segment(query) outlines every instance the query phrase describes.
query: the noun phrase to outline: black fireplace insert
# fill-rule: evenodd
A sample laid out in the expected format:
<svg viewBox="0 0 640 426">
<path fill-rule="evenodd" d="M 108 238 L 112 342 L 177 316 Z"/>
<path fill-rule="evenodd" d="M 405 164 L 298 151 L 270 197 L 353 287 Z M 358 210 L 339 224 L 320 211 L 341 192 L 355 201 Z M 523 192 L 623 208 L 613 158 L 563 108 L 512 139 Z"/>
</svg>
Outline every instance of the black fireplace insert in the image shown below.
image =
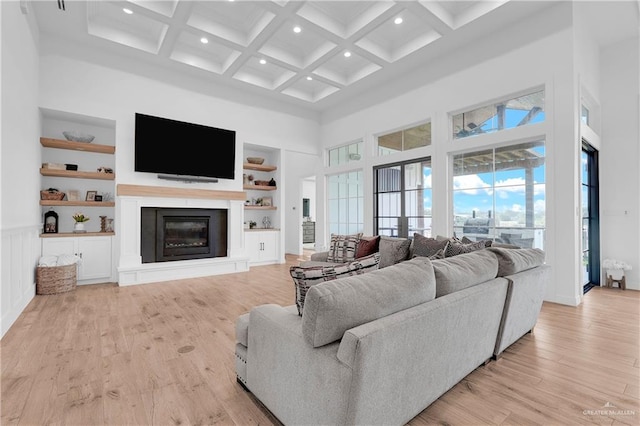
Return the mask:
<svg viewBox="0 0 640 426">
<path fill-rule="evenodd" d="M 218 257 L 227 257 L 227 209 L 171 208 L 143 207 L 141 213 L 141 246 L 142 262 L 147 263 Z"/>
</svg>

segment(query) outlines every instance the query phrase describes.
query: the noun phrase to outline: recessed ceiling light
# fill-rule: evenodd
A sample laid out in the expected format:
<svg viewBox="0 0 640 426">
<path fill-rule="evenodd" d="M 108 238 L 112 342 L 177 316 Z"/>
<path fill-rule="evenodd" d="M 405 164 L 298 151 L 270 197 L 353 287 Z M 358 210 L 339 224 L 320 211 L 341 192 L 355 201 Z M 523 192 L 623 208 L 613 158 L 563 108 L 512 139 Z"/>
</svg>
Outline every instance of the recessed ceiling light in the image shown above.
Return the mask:
<svg viewBox="0 0 640 426">
<path fill-rule="evenodd" d="M 299 26 L 295 26 L 293 29 L 294 32 L 296 33 L 300 33 L 301 31 L 301 27 Z"/>
<path fill-rule="evenodd" d="M 401 17 L 397 17 L 396 19 L 395 17 L 394 23 L 398 25 L 402 23 L 403 22 L 403 18 Z"/>
<path fill-rule="evenodd" d="M 200 40 L 202 44 L 207 44 L 209 42 L 207 38 L 206 37 L 202 37 Z"/>
<path fill-rule="evenodd" d="M 312 81 L 314 79 L 310 76 L 308 76 L 305 78 L 309 81 Z"/>
<path fill-rule="evenodd" d="M 129 14 L 133 14 L 133 11 L 127 8 L 124 8 L 122 9 L 124 13 Z"/>
<path fill-rule="evenodd" d="M 259 62 L 260 64 L 264 65 L 268 62 L 264 59 L 260 59 Z"/>
<path fill-rule="evenodd" d="M 349 58 L 351 56 L 351 52 L 349 51 L 345 51 L 344 53 L 344 57 Z"/>
</svg>

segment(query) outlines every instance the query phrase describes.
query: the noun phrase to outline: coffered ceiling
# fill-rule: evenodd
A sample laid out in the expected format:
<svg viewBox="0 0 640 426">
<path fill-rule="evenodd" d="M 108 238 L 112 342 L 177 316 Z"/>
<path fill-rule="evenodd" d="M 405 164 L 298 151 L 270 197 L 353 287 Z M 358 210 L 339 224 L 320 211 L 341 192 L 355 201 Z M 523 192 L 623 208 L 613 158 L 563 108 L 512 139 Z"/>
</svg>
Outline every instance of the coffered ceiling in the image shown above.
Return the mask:
<svg viewBox="0 0 640 426">
<path fill-rule="evenodd" d="M 198 76 L 216 83 L 232 85 L 284 100 L 294 100 L 313 106 L 338 95 L 350 92 L 373 76 L 384 74 L 387 79 L 397 78 L 412 58 L 434 58 L 428 52 L 434 45 L 450 39 L 449 49 L 461 46 L 491 31 L 492 25 L 477 25 L 463 37 L 453 37 L 460 30 L 482 21 L 491 23 L 491 15 L 498 15 L 502 26 L 513 22 L 505 22 L 505 16 L 514 21 L 540 9 L 549 2 L 432 0 L 426 1 L 334 1 L 264 0 L 260 1 L 226 0 L 195 1 L 183 0 L 82 1 L 41 0 L 31 1 L 42 36 L 53 35 L 73 40 L 84 45 L 132 56 L 136 52 L 138 57 L 184 72 L 196 72 Z M 508 16 L 497 11 L 511 7 Z"/>
</svg>

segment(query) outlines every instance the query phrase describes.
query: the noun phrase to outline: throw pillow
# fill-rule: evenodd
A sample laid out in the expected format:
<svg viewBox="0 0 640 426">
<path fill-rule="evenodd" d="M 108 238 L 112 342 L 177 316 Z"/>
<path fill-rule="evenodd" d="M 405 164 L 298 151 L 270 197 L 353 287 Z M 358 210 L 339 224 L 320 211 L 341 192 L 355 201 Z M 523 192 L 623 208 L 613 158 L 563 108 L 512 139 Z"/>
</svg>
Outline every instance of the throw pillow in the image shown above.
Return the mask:
<svg viewBox="0 0 640 426">
<path fill-rule="evenodd" d="M 290 274 L 294 281 L 296 293 L 296 305 L 300 316 L 302 316 L 304 306 L 304 302 L 308 290 L 311 286 L 343 277 L 358 275 L 378 269 L 380 258 L 380 253 L 373 254 L 351 262 L 337 265 L 305 267 L 295 266 L 290 267 Z"/>
<path fill-rule="evenodd" d="M 433 238 L 423 236 L 423 235 L 418 233 L 414 233 L 412 245 L 412 257 L 430 257 L 434 255 L 439 251 L 444 250 L 449 240 L 439 241 Z"/>
<path fill-rule="evenodd" d="M 379 251 L 379 246 L 380 236 L 375 236 L 373 237 L 363 237 L 359 240 L 356 252 L 356 260 L 363 257 L 368 256 Z"/>
<path fill-rule="evenodd" d="M 450 257 L 455 256 L 461 254 L 468 253 L 485 248 L 485 242 L 481 241 L 465 244 L 461 242 L 449 241 L 444 251 L 445 257 Z"/>
<path fill-rule="evenodd" d="M 464 235 L 460 241 L 463 243 L 468 244 L 481 241 L 484 242 L 486 248 L 487 247 L 491 247 L 493 243 L 493 241 L 488 239 L 483 239 L 476 241 L 474 241 L 470 239 L 465 236 Z"/>
<path fill-rule="evenodd" d="M 381 269 L 385 267 L 390 266 L 405 260 L 409 257 L 409 251 L 411 240 L 404 238 L 400 238 L 381 236 L 379 245 L 380 259 L 379 268 Z"/>
<path fill-rule="evenodd" d="M 358 233 L 359 234 L 346 235 L 331 234 L 329 249 L 327 258 L 327 262 L 342 263 L 349 262 L 355 260 L 357 246 L 362 234 Z"/>
</svg>

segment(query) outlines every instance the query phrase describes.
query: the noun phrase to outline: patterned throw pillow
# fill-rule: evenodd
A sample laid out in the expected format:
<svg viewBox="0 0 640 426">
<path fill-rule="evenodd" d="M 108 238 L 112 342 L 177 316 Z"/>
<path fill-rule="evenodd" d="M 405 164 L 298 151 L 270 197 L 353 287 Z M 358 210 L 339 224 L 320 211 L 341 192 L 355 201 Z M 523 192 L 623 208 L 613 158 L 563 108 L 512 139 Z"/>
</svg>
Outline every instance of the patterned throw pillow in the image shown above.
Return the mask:
<svg viewBox="0 0 640 426">
<path fill-rule="evenodd" d="M 379 247 L 380 235 L 372 237 L 363 237 L 359 240 L 356 252 L 356 259 L 358 259 L 370 255 L 379 251 Z"/>
<path fill-rule="evenodd" d="M 379 245 L 380 259 L 379 269 L 390 266 L 408 259 L 411 240 L 404 238 L 381 236 Z"/>
<path fill-rule="evenodd" d="M 467 244 L 477 242 L 470 239 L 465 236 L 464 235 L 460 241 L 463 243 Z M 491 247 L 493 243 L 492 240 L 486 239 L 482 239 L 484 240 L 478 240 L 484 242 L 486 248 L 487 247 Z"/>
<path fill-rule="evenodd" d="M 359 234 L 347 235 L 343 235 L 331 234 L 330 243 L 328 253 L 327 262 L 338 263 L 343 263 L 355 260 L 358 243 L 363 233 L 357 233 Z"/>
<path fill-rule="evenodd" d="M 294 281 L 296 293 L 296 305 L 300 316 L 302 316 L 304 306 L 304 302 L 308 289 L 312 286 L 324 282 L 329 281 L 348 276 L 358 275 L 378 269 L 380 257 L 379 252 L 374 254 L 361 258 L 352 262 L 338 265 L 305 267 L 295 266 L 290 267 L 290 274 Z"/>
<path fill-rule="evenodd" d="M 465 253 L 469 253 L 473 251 L 480 250 L 485 248 L 485 242 L 481 241 L 465 244 L 461 242 L 449 241 L 444 251 L 445 258 L 454 256 Z"/>
<path fill-rule="evenodd" d="M 433 238 L 423 236 L 423 235 L 418 233 L 414 233 L 412 245 L 412 257 L 431 257 L 440 251 L 444 250 L 449 240 L 440 241 Z"/>
</svg>

